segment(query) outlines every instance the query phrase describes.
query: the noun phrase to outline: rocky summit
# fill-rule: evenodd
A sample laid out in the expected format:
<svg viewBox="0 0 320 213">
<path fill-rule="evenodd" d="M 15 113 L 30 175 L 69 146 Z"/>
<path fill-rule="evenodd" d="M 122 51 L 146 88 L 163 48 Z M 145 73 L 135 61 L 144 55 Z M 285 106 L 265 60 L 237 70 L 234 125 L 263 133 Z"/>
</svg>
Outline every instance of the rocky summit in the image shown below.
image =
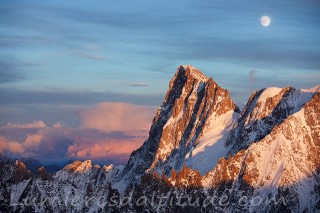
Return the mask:
<svg viewBox="0 0 320 213">
<path fill-rule="evenodd" d="M 200 140 L 205 134 L 220 127 L 216 120 L 222 117 L 227 120 L 232 120 L 240 111 L 239 109 L 231 99 L 228 90 L 221 88 L 212 78 L 208 78 L 195 68 L 191 66 L 180 66 L 174 76 L 170 81 L 169 88 L 163 103 L 159 108 L 154 119 L 149 133 L 149 137 L 139 149 L 133 152 L 124 170 L 124 175 L 131 177 L 129 181 L 146 172 L 156 171 L 160 172 L 163 171 L 167 176 L 173 169 L 180 170 L 184 164 L 186 156 L 191 154 L 192 150 L 204 142 Z"/>
</svg>

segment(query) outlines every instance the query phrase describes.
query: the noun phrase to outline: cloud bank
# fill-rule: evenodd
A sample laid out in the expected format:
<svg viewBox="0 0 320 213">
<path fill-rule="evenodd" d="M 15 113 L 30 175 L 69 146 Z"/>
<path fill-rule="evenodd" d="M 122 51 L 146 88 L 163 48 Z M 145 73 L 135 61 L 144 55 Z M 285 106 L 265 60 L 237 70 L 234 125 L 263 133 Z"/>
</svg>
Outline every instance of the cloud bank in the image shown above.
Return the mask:
<svg viewBox="0 0 320 213">
<path fill-rule="evenodd" d="M 8 153 L 6 152 L 12 153 L 16 153 L 20 154 L 24 153 L 28 155 L 27 153 L 31 151 L 33 148 L 37 147 L 41 143 L 44 136 L 40 133 L 38 134 L 28 134 L 25 136 L 25 140 L 21 142 L 13 140 L 11 140 L 3 136 L 0 136 L 0 152 L 3 153 Z"/>
<path fill-rule="evenodd" d="M 80 114 L 81 118 L 81 126 L 84 128 L 91 128 L 98 129 L 106 131 L 125 131 L 123 132 L 132 131 L 147 131 L 150 127 L 152 118 L 155 113 L 154 109 L 148 106 L 136 105 L 125 103 L 117 103 L 103 102 L 93 107 L 82 110 Z"/>
<path fill-rule="evenodd" d="M 14 123 L 8 123 L 0 127 L 0 152 L 11 157 L 19 158 L 20 157 L 33 157 L 45 163 L 50 162 L 66 161 L 69 159 L 92 159 L 99 163 L 103 163 L 124 164 L 133 150 L 139 148 L 147 137 L 148 131 L 151 125 L 153 115 L 155 109 L 152 107 L 136 105 L 125 103 L 112 103 L 105 102 L 80 110 L 79 113 L 80 127 L 64 127 L 61 123 L 57 122 L 51 126 L 46 125 L 42 120 L 22 124 Z"/>
</svg>

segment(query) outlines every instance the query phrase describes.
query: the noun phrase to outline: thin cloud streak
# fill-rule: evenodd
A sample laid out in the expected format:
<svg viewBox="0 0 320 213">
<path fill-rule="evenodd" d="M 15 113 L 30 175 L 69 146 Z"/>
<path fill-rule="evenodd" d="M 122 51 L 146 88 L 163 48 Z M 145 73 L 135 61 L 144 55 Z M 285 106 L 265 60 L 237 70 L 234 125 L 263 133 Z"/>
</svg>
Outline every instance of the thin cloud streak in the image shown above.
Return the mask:
<svg viewBox="0 0 320 213">
<path fill-rule="evenodd" d="M 12 123 L 10 122 L 5 125 L 1 126 L 1 128 L 19 128 L 17 129 L 22 128 L 43 128 L 47 127 L 45 123 L 44 122 L 40 120 L 41 121 L 35 121 L 31 123 L 21 124 Z"/>
<path fill-rule="evenodd" d="M 132 87 L 145 87 L 150 86 L 148 85 L 150 84 L 141 82 L 137 82 L 135 83 L 129 83 L 128 85 Z"/>
<path fill-rule="evenodd" d="M 75 51 L 75 56 L 82 57 L 80 58 L 85 58 L 98 61 L 106 61 L 108 58 L 102 55 L 94 53 L 77 52 L 76 52 Z"/>
</svg>

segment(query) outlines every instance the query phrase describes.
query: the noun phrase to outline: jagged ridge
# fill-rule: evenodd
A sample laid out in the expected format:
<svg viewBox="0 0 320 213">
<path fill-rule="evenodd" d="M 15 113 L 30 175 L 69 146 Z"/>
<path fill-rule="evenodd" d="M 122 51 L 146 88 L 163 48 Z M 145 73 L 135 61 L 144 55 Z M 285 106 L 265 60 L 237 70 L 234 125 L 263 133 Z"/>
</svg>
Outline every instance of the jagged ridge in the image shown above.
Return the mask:
<svg viewBox="0 0 320 213">
<path fill-rule="evenodd" d="M 169 85 L 169 89 L 163 103 L 159 108 L 154 119 L 149 133 L 149 137 L 139 149 L 133 152 L 124 170 L 124 176 L 131 180 L 148 171 L 163 171 L 168 174 L 174 169 L 180 169 L 184 162 L 186 155 L 196 146 L 203 135 L 210 130 L 208 128 L 208 123 L 218 117 L 225 114 L 230 111 L 239 113 L 239 109 L 230 98 L 228 90 L 223 89 L 211 78 L 207 78 L 198 70 L 191 66 L 180 66 L 174 76 L 171 80 Z"/>
<path fill-rule="evenodd" d="M 320 210 L 320 166 L 319 162 L 320 148 L 320 85 L 310 90 L 301 90 L 290 87 L 262 89 L 252 94 L 239 118 L 239 110 L 229 96 L 228 91 L 217 85 L 212 78 L 207 78 L 198 70 L 191 66 L 180 66 L 169 84 L 169 90 L 163 103 L 158 110 L 149 133 L 149 137 L 139 149 L 133 152 L 125 168 L 120 167 L 92 165 L 91 161 L 75 161 L 53 175 L 49 174 L 41 167 L 34 176 L 21 161 L 11 161 L 0 154 L 1 174 L 0 211 L 36 211 L 32 208 L 10 206 L 11 201 L 18 202 L 26 198 L 39 200 L 42 196 L 49 197 L 55 196 L 63 200 L 67 196 L 79 196 L 81 202 L 75 207 L 69 203 L 54 205 L 48 204 L 37 210 L 41 212 L 104 211 L 138 212 L 142 209 L 136 205 L 124 208 L 120 206 L 100 209 L 95 202 L 85 203 L 86 198 L 109 197 L 120 193 L 111 187 L 116 187 L 125 195 L 133 192 L 135 197 L 152 195 L 154 191 L 159 192 L 176 192 L 172 197 L 176 201 L 179 192 L 183 192 L 196 198 L 200 197 L 201 203 L 211 191 L 217 190 L 219 196 L 229 195 L 229 205 L 205 207 L 210 212 L 230 212 L 234 211 L 267 212 L 281 212 L 285 211 L 298 212 L 316 212 Z M 198 212 L 204 209 L 196 207 L 166 206 L 160 207 L 148 206 L 143 210 L 163 212 L 185 211 Z M 263 200 L 284 198 L 287 204 L 262 203 L 258 205 L 240 205 L 238 201 L 244 194 L 248 200 L 258 197 Z M 207 152 L 215 155 L 219 159 L 212 160 L 211 170 L 202 176 L 197 169 L 209 155 L 200 155 Z"/>
</svg>

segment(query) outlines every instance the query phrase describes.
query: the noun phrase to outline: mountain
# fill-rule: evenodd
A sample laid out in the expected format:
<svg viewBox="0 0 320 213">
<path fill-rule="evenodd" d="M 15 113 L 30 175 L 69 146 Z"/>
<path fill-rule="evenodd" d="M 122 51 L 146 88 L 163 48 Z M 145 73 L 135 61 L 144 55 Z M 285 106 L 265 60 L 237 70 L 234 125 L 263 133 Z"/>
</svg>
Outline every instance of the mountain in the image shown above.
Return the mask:
<svg viewBox="0 0 320 213">
<path fill-rule="evenodd" d="M 320 163 L 319 159 L 320 147 L 320 85 L 314 88 L 306 90 L 296 89 L 291 87 L 281 88 L 268 88 L 254 92 L 236 122 L 234 122 L 225 140 L 225 147 L 228 151 L 225 156 L 220 158 L 212 170 L 201 176 L 197 169 L 188 168 L 185 164 L 182 170 L 178 172 L 173 170 L 169 178 L 155 173 L 143 178 L 140 184 L 134 188 L 137 195 L 151 199 L 153 193 L 163 194 L 176 204 L 171 206 L 167 204 L 162 206 L 160 212 L 267 212 L 320 212 Z M 152 212 L 156 210 L 150 205 L 146 206 Z M 180 197 L 184 198 L 182 203 L 190 205 L 180 205 Z"/>
<path fill-rule="evenodd" d="M 269 88 L 258 90 L 251 95 L 242 113 L 240 118 L 235 125 L 228 139 L 227 144 L 232 146 L 232 155 L 242 149 L 246 149 L 251 144 L 259 141 L 271 132 L 271 130 L 295 113 L 301 110 L 305 104 L 311 100 L 316 93 L 319 93 L 319 85 L 317 87 L 307 90 L 296 89 L 292 87 L 280 88 Z"/>
<path fill-rule="evenodd" d="M 223 156 L 226 152 L 223 146 L 225 138 L 222 136 L 227 132 L 229 127 L 238 116 L 240 110 L 230 98 L 229 91 L 219 86 L 212 78 L 208 78 L 195 68 L 191 66 L 180 66 L 174 76 L 170 81 L 169 88 L 163 103 L 159 108 L 153 120 L 148 139 L 144 143 L 141 148 L 133 152 L 124 170 L 124 175 L 128 182 L 135 181 L 139 181 L 140 176 L 146 172 L 156 171 L 163 172 L 168 175 L 172 169 L 178 170 L 182 168 L 185 158 L 188 158 L 189 164 L 196 168 L 202 166 L 202 172 L 205 173 L 205 169 L 212 169 L 214 165 L 207 157 L 212 155 L 211 151 L 215 151 L 215 158 L 218 159 Z M 204 134 L 208 137 L 203 138 Z M 213 149 L 219 149 L 217 152 Z M 219 148 L 212 147 L 219 146 Z"/>
<path fill-rule="evenodd" d="M 277 88 L 270 88 L 259 91 L 253 94 L 230 135 L 228 142 L 232 148 L 228 157 L 220 159 L 216 167 L 203 179 L 203 187 L 214 187 L 229 188 L 233 197 L 239 197 L 243 191 L 248 198 L 257 197 L 263 201 L 260 206 L 248 205 L 246 210 L 251 212 L 280 211 L 274 204 L 270 205 L 264 202 L 271 198 L 284 199 L 286 206 L 282 208 L 290 212 L 320 212 L 320 163 L 319 159 L 320 149 L 320 100 L 319 85 L 318 87 L 308 90 L 300 90 L 289 87 L 283 89 Z M 231 206 L 228 210 L 245 210 L 240 206 Z"/>
<path fill-rule="evenodd" d="M 37 159 L 31 158 L 20 158 L 19 161 L 23 162 L 30 171 L 35 174 L 38 170 L 40 168 L 43 166 L 44 166 L 46 171 L 50 173 L 54 173 L 62 169 L 64 166 L 69 164 L 73 162 L 74 161 L 70 160 L 63 164 L 52 164 L 44 165 L 39 161 Z"/>
<path fill-rule="evenodd" d="M 22 162 L 23 162 L 30 171 L 34 173 L 37 172 L 38 169 L 42 166 L 43 166 L 42 163 L 37 160 L 33 158 L 22 158 L 20 159 L 18 160 Z"/>
<path fill-rule="evenodd" d="M 93 165 L 90 160 L 72 162 L 54 174 L 48 173 L 44 167 L 40 167 L 36 173 L 32 174 L 23 162 L 11 160 L 0 154 L 0 212 L 117 212 L 320 212 L 320 85 L 313 88 L 304 90 L 291 87 L 279 88 L 272 87 L 258 90 L 252 94 L 244 108 L 240 111 L 230 96 L 228 90 L 222 88 L 212 78 L 208 78 L 197 69 L 191 66 L 180 66 L 169 84 L 169 88 L 165 98 L 154 117 L 148 138 L 141 147 L 133 152 L 125 166 L 107 166 Z"/>
<path fill-rule="evenodd" d="M 0 186 L 1 184 L 0 197 L 1 201 L 0 206 L 0 212 L 68 212 L 76 211 L 93 212 L 104 209 L 103 200 L 110 196 L 119 196 L 117 192 L 112 189 L 110 182 L 116 179 L 121 170 L 111 165 L 107 166 L 93 165 L 90 160 L 84 161 L 76 161 L 66 166 L 61 170 L 54 174 L 47 173 L 44 167 L 40 167 L 36 174 L 33 175 L 22 162 L 17 160 L 14 162 L 0 162 Z M 112 210 L 111 206 L 108 210 Z"/>
</svg>

